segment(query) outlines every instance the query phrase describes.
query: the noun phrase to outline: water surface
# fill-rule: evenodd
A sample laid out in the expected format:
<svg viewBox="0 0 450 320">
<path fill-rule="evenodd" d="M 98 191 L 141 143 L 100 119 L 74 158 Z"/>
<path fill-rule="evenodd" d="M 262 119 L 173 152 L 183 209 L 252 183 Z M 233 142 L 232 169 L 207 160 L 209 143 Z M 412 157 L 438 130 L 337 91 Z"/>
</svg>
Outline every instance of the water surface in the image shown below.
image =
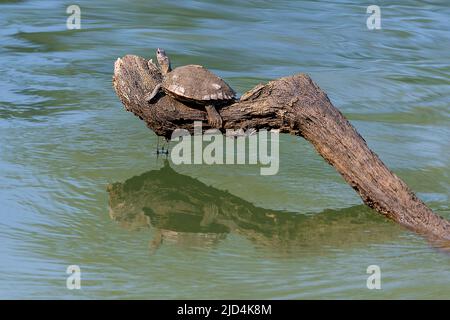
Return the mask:
<svg viewBox="0 0 450 320">
<path fill-rule="evenodd" d="M 355 1 L 248 1 L 198 1 L 132 2 L 96 0 L 76 2 L 82 8 L 81 30 L 66 30 L 66 5 L 63 1 L 1 1 L 0 6 L 0 93 L 0 235 L 0 297 L 5 298 L 369 298 L 450 298 L 450 257 L 430 247 L 425 240 L 386 220 L 360 203 L 360 198 L 308 143 L 296 137 L 282 135 L 280 169 L 276 176 L 259 176 L 259 166 L 167 166 L 155 153 L 157 137 L 136 117 L 124 111 L 111 86 L 114 60 L 128 53 L 152 58 L 156 47 L 165 47 L 175 65 L 201 64 L 218 73 L 240 94 L 261 82 L 300 72 L 309 73 L 335 104 L 346 115 L 381 159 L 436 212 L 450 220 L 450 117 L 449 5 L 444 1 L 403 1 L 401 5 L 379 0 L 382 11 L 382 30 L 371 31 L 366 28 L 366 7 Z M 66 290 L 66 267 L 75 264 L 82 269 L 82 290 Z M 366 289 L 366 268 L 374 263 L 382 269 L 382 290 Z"/>
</svg>

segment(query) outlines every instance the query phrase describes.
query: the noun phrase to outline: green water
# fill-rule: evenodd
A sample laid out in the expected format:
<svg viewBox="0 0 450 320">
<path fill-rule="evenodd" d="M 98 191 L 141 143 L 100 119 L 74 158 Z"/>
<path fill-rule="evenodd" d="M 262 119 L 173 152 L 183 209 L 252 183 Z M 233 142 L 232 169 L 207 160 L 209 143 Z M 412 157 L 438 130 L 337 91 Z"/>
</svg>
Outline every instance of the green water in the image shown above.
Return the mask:
<svg viewBox="0 0 450 320">
<path fill-rule="evenodd" d="M 279 174 L 261 177 L 258 166 L 166 166 L 155 154 L 157 137 L 136 117 L 124 111 L 111 86 L 114 60 L 127 53 L 152 58 L 156 47 L 165 47 L 175 65 L 202 64 L 220 75 L 240 94 L 258 83 L 299 72 L 309 73 L 341 111 L 347 116 L 381 159 L 435 211 L 450 220 L 450 113 L 449 4 L 445 1 L 401 1 L 401 5 L 379 0 L 382 12 L 382 29 L 370 31 L 366 26 L 366 7 L 355 1 L 248 1 L 166 1 L 162 3 L 95 0 L 75 2 L 81 7 L 81 30 L 66 30 L 66 8 L 70 3 L 59 1 L 0 1 L 0 215 L 0 298 L 333 298 L 450 298 L 450 256 L 431 248 L 426 241 L 369 210 L 341 177 L 319 157 L 308 143 L 296 137 L 281 136 Z M 81 290 L 66 289 L 66 267 L 77 264 L 82 269 Z M 381 266 L 382 290 L 368 290 L 366 268 L 373 264 Z"/>
</svg>

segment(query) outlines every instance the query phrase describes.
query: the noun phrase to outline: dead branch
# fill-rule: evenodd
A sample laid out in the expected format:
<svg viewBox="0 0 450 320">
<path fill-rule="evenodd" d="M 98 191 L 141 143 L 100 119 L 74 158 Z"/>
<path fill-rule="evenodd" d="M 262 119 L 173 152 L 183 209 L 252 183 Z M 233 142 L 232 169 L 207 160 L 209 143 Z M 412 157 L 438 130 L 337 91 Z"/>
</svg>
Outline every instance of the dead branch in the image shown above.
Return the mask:
<svg viewBox="0 0 450 320">
<path fill-rule="evenodd" d="M 370 150 L 365 141 L 338 109 L 334 107 L 325 93 L 305 74 L 298 74 L 272 81 L 264 85 L 259 85 L 242 96 L 240 100 L 219 110 L 224 122 L 224 129 L 262 129 L 279 129 L 281 133 L 288 133 L 301 136 L 313 144 L 318 153 L 341 174 L 347 183 L 358 192 L 365 204 L 391 219 L 409 228 L 433 238 L 450 240 L 450 222 L 432 212 L 408 187 L 404 182 L 388 169 L 375 153 Z M 139 117 L 158 135 L 169 137 L 174 129 L 181 128 L 192 131 L 194 121 L 204 121 L 203 130 L 208 129 L 205 112 L 188 106 L 167 96 L 163 96 L 155 104 L 149 105 L 143 97 L 162 79 L 157 67 L 140 57 L 128 55 L 116 61 L 113 82 L 116 92 L 126 109 Z"/>
</svg>

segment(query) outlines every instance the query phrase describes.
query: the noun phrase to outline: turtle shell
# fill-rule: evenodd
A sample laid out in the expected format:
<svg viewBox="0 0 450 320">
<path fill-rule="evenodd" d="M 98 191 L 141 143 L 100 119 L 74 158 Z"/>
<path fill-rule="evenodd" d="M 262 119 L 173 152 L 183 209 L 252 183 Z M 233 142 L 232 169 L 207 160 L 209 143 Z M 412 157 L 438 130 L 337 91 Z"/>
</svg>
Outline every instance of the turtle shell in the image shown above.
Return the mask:
<svg viewBox="0 0 450 320">
<path fill-rule="evenodd" d="M 174 69 L 165 76 L 162 83 L 164 90 L 169 94 L 177 98 L 203 103 L 224 101 L 234 99 L 236 94 L 230 86 L 223 80 L 202 66 L 198 65 L 186 65 Z"/>
</svg>

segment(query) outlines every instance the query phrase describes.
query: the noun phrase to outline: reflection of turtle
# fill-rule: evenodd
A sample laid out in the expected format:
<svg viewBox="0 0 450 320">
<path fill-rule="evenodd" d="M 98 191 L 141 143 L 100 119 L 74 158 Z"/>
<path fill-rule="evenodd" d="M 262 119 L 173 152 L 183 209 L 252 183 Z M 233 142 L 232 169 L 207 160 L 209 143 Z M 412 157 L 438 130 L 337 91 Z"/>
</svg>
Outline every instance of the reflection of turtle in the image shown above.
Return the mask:
<svg viewBox="0 0 450 320">
<path fill-rule="evenodd" d="M 178 100 L 192 103 L 198 105 L 204 106 L 207 112 L 209 124 L 213 127 L 222 128 L 222 119 L 215 107 L 234 100 L 236 95 L 232 88 L 223 80 L 205 68 L 199 65 L 188 65 L 179 67 L 171 70 L 170 60 L 163 49 L 158 48 L 156 52 L 158 62 L 160 66 L 163 77 L 162 83 L 158 84 L 150 94 L 146 98 L 150 103 L 157 95 L 161 89 L 167 94 Z"/>
</svg>

